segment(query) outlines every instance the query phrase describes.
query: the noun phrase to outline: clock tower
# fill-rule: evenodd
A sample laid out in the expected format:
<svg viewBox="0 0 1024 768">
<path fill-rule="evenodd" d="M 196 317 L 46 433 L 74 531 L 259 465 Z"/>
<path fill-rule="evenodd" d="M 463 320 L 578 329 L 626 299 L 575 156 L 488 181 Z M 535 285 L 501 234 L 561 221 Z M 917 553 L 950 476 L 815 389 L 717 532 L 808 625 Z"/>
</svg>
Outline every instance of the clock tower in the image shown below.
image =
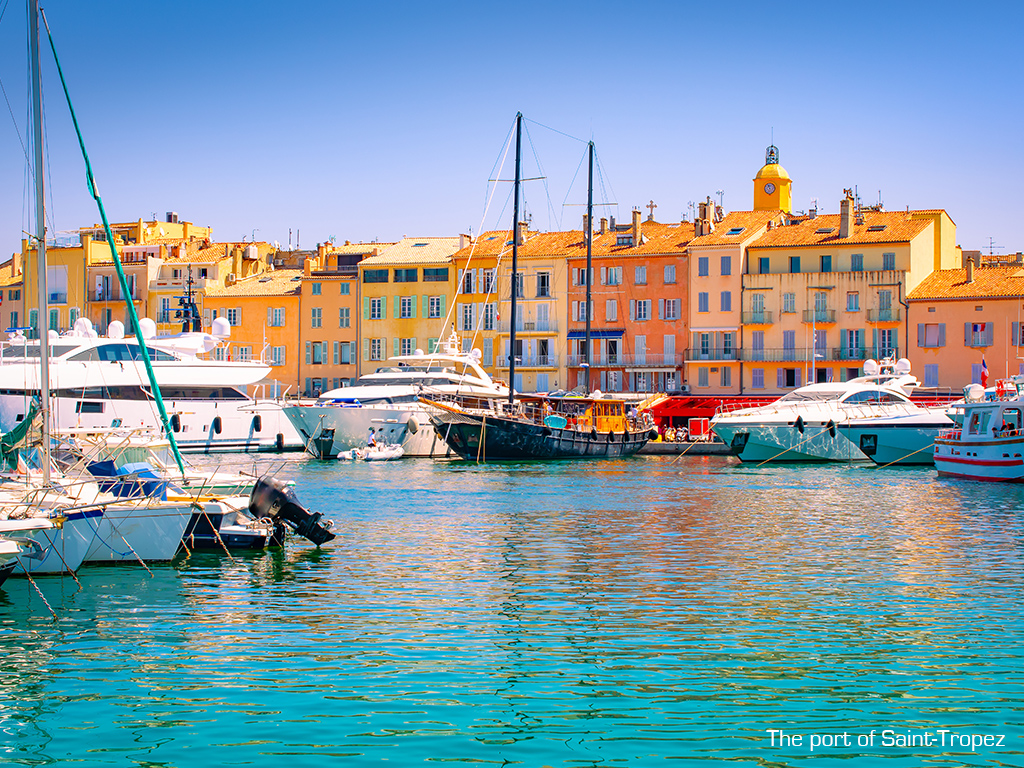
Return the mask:
<svg viewBox="0 0 1024 768">
<path fill-rule="evenodd" d="M 753 210 L 780 210 L 788 213 L 792 213 L 791 189 L 792 181 L 785 169 L 779 163 L 779 155 L 777 147 L 773 145 L 767 148 L 765 165 L 760 169 L 754 179 L 754 191 Z"/>
</svg>

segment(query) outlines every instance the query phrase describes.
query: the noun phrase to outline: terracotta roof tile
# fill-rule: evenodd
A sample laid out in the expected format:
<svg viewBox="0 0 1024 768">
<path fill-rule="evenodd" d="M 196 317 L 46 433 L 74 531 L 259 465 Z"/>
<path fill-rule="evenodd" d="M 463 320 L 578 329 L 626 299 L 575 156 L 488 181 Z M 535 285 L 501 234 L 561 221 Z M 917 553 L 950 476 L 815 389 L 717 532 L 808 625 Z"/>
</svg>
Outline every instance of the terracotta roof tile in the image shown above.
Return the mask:
<svg viewBox="0 0 1024 768">
<path fill-rule="evenodd" d="M 993 267 L 979 267 L 974 270 L 974 281 L 967 282 L 966 269 L 935 270 L 907 295 L 909 300 L 979 299 L 1005 297 L 1024 297 L 1024 269 L 1019 265 Z"/>
<path fill-rule="evenodd" d="M 637 245 L 618 244 L 619 238 L 632 233 L 632 228 L 593 234 L 592 253 L 595 258 L 611 256 L 624 257 L 671 253 L 682 253 L 693 236 L 693 225 L 689 223 L 669 224 L 647 221 L 641 225 L 641 243 Z M 551 256 L 561 256 L 569 259 L 586 258 L 586 242 L 583 230 L 549 232 L 527 232 L 525 240 L 518 250 L 520 258 L 541 258 Z M 510 258 L 512 247 L 510 230 L 498 230 L 482 233 L 472 246 L 468 246 L 455 253 L 455 261 L 465 261 L 472 253 L 475 258 L 503 255 Z"/>
<path fill-rule="evenodd" d="M 905 212 L 862 212 L 863 223 L 852 225 L 849 237 L 843 238 L 839 237 L 840 215 L 836 214 L 820 215 L 813 219 L 805 219 L 796 224 L 775 227 L 749 245 L 750 249 L 777 247 L 823 247 L 849 245 L 861 245 L 910 242 L 931 224 L 932 218 L 914 218 L 915 211 Z"/>
<path fill-rule="evenodd" d="M 692 239 L 690 247 L 737 244 L 745 242 L 767 225 L 768 222 L 780 218 L 782 214 L 778 211 L 766 210 L 762 211 L 734 211 L 727 214 L 722 221 L 716 224 L 714 232 Z M 742 227 L 742 231 L 730 236 L 729 232 Z"/>
<path fill-rule="evenodd" d="M 208 287 L 206 294 L 209 298 L 214 299 L 223 297 L 272 296 L 298 295 L 301 291 L 303 271 L 299 269 L 277 269 L 240 280 L 231 286 L 221 287 L 214 284 Z"/>
<path fill-rule="evenodd" d="M 425 237 L 423 238 L 405 238 L 392 246 L 385 248 L 376 256 L 372 256 L 362 260 L 359 264 L 360 267 L 375 267 L 408 264 L 451 264 L 453 254 L 459 249 L 459 237 Z"/>
</svg>

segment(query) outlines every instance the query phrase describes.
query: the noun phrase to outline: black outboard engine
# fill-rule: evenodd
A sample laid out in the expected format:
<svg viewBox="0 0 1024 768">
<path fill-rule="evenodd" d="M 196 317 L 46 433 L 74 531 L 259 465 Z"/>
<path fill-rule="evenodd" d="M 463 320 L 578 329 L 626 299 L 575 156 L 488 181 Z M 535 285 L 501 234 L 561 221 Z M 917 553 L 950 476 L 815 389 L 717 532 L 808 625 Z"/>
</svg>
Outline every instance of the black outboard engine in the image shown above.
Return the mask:
<svg viewBox="0 0 1024 768">
<path fill-rule="evenodd" d="M 294 490 L 281 481 L 269 476 L 262 476 L 256 483 L 250 496 L 248 510 L 256 518 L 268 518 L 276 522 L 283 522 L 297 534 L 318 545 L 325 543 L 335 538 L 335 534 L 329 530 L 329 524 L 321 523 L 322 513 L 312 513 L 305 509 L 297 500 Z"/>
</svg>

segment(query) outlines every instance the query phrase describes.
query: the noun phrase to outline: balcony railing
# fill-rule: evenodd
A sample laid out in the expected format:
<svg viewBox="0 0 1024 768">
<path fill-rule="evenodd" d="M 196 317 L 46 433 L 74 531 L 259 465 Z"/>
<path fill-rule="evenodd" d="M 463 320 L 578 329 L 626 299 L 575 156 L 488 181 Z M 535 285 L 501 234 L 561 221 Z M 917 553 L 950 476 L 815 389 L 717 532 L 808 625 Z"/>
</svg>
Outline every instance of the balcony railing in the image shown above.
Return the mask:
<svg viewBox="0 0 1024 768">
<path fill-rule="evenodd" d="M 790 349 L 792 348 L 746 349 L 741 350 L 740 360 L 751 362 L 804 362 L 815 360 L 820 362 L 831 361 L 859 361 L 871 357 L 878 359 L 890 355 L 899 356 L 899 348 L 861 347 L 830 347 L 823 349 L 819 348 L 813 352 L 808 348 Z"/>
<path fill-rule="evenodd" d="M 631 354 L 623 354 L 596 356 L 592 356 L 590 363 L 590 368 L 631 367 L 676 367 L 682 364 L 685 355 L 679 354 L 664 354 L 648 353 L 643 355 Z M 569 356 L 569 367 L 581 367 L 585 360 L 583 355 L 574 354 Z"/>
<path fill-rule="evenodd" d="M 517 322 L 516 327 L 516 333 L 558 333 L 558 321 L 551 319 L 545 321 L 525 320 Z M 511 322 L 504 320 L 497 324 L 499 333 L 509 333 L 511 329 Z"/>
<path fill-rule="evenodd" d="M 533 355 L 531 356 L 516 356 L 516 368 L 557 368 L 559 365 L 559 355 Z M 503 369 L 509 369 L 509 363 L 507 358 L 499 358 L 497 361 L 497 367 Z"/>
<path fill-rule="evenodd" d="M 727 361 L 739 359 L 739 351 L 735 348 L 716 348 L 702 349 L 698 348 L 689 350 L 686 359 L 689 361 Z"/>
<path fill-rule="evenodd" d="M 743 324 L 756 325 L 767 325 L 773 323 L 773 313 L 769 311 L 762 311 L 758 312 L 750 311 L 741 313 L 741 321 Z"/>
<path fill-rule="evenodd" d="M 836 310 L 823 310 L 816 309 L 812 310 L 803 310 L 803 322 L 808 324 L 813 323 L 836 323 Z"/>
<path fill-rule="evenodd" d="M 898 309 L 869 309 L 867 313 L 867 318 L 868 322 L 899 322 L 901 319 L 901 311 Z"/>
<path fill-rule="evenodd" d="M 97 291 L 93 290 L 88 292 L 88 300 L 93 302 L 112 301 L 122 301 L 122 293 L 119 288 L 108 291 Z M 131 297 L 133 301 L 141 301 L 140 292 L 137 290 Z"/>
</svg>

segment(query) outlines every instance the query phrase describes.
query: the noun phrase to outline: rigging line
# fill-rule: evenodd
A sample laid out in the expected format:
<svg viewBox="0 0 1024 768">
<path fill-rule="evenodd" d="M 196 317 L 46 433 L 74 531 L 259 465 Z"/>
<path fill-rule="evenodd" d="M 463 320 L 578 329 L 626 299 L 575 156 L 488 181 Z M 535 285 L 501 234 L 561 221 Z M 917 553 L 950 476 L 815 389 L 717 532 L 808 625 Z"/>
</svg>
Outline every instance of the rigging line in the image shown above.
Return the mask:
<svg viewBox="0 0 1024 768">
<path fill-rule="evenodd" d="M 514 120 L 505 139 L 503 151 L 499 151 L 498 157 L 492 167 L 491 172 L 487 178 L 498 180 L 510 150 L 515 124 Z M 493 198 L 493 188 L 489 194 L 485 192 L 485 201 L 484 213 L 481 219 L 481 227 L 483 222 L 486 218 L 486 213 Z M 498 182 L 496 180 L 493 185 L 496 187 Z M 498 173 L 494 172 L 497 167 Z"/>
<path fill-rule="evenodd" d="M 598 170 L 599 181 L 602 191 L 602 196 L 605 202 L 601 204 L 608 209 L 610 203 L 606 202 L 610 199 L 616 199 L 618 199 L 614 197 L 615 193 L 610 181 L 608 181 L 608 186 L 611 190 L 612 194 L 611 198 L 607 194 L 605 187 L 605 176 L 603 170 L 603 164 L 601 163 L 600 156 L 595 145 L 595 163 Z"/>
<path fill-rule="evenodd" d="M 541 127 L 566 137 L 582 143 L 587 143 L 587 140 L 579 138 L 531 119 L 524 117 L 524 122 L 533 123 Z"/>
<path fill-rule="evenodd" d="M 570 184 L 565 197 L 563 200 L 562 207 L 563 215 L 567 199 L 571 193 L 576 180 L 585 158 L 587 157 L 587 151 L 584 151 Z M 560 218 L 559 223 L 559 229 L 562 230 L 562 222 Z"/>
<path fill-rule="evenodd" d="M 544 171 L 535 145 L 532 140 L 532 136 L 527 126 L 526 132 L 527 140 L 529 144 L 537 166 L 540 177 L 544 186 L 549 216 L 553 214 L 555 219 L 558 218 L 553 206 L 551 199 L 550 190 L 547 177 Z M 548 228 L 551 229 L 552 220 L 549 218 Z"/>
</svg>

